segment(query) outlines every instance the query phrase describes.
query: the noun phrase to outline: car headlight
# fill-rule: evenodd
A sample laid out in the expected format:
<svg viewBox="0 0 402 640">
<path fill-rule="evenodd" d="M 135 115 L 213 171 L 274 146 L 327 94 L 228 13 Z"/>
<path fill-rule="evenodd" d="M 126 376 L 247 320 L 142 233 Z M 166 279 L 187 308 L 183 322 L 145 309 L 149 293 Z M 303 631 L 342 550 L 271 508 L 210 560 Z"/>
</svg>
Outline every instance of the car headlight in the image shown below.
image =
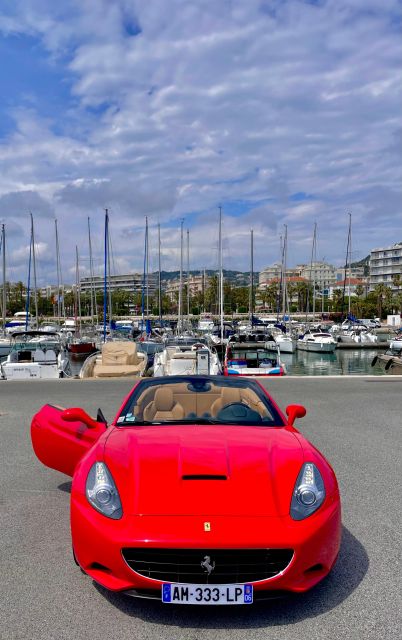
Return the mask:
<svg viewBox="0 0 402 640">
<path fill-rule="evenodd" d="M 305 463 L 302 468 L 299 474 L 293 491 L 290 512 L 291 517 L 295 520 L 301 520 L 309 516 L 317 510 L 322 504 L 325 498 L 325 489 L 322 477 L 317 467 L 312 463 Z"/>
<path fill-rule="evenodd" d="M 118 491 L 111 475 L 106 465 L 101 462 L 95 462 L 89 472 L 86 483 L 86 496 L 91 505 L 98 511 L 109 518 L 118 519 L 122 518 L 122 507 Z"/>
</svg>

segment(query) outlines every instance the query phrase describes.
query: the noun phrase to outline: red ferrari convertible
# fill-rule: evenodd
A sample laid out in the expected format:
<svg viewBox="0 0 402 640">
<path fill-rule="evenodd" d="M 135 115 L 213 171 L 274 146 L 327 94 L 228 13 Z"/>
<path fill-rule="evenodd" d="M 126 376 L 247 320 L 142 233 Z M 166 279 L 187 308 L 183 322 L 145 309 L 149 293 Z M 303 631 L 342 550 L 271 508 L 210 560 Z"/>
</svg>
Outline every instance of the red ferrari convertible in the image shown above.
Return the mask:
<svg viewBox="0 0 402 640">
<path fill-rule="evenodd" d="M 256 380 L 209 376 L 182 376 L 141 380 L 130 393 L 110 426 L 99 417 L 95 420 L 79 408 L 64 409 L 47 404 L 33 417 L 31 428 L 32 442 L 37 457 L 47 466 L 72 476 L 71 505 L 71 525 L 74 556 L 81 569 L 103 587 L 135 596 L 157 598 L 166 603 L 187 604 L 248 604 L 284 591 L 303 592 L 314 586 L 328 574 L 336 559 L 340 545 L 341 513 L 339 492 L 336 477 L 329 463 L 293 426 L 295 419 L 305 416 L 304 406 L 291 405 L 286 408 L 287 419 L 260 384 Z"/>
</svg>

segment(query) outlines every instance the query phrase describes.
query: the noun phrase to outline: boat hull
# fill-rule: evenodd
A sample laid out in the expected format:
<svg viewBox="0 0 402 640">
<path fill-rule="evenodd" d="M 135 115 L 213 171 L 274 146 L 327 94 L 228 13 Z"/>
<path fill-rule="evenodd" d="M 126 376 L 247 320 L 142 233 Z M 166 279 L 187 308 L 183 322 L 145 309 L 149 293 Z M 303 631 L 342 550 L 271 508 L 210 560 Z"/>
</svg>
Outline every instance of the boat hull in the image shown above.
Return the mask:
<svg viewBox="0 0 402 640">
<path fill-rule="evenodd" d="M 296 349 L 294 342 L 289 340 L 290 341 L 278 341 L 277 343 L 278 348 L 279 346 L 280 353 L 294 353 Z"/>
<path fill-rule="evenodd" d="M 23 363 L 2 364 L 2 371 L 3 375 L 6 380 L 16 380 L 39 379 L 57 379 L 62 376 L 58 364 L 49 364 L 31 363 L 27 364 Z"/>
<path fill-rule="evenodd" d="M 84 356 L 93 353 L 97 350 L 95 343 L 74 343 L 67 345 L 67 349 L 72 356 Z"/>
<path fill-rule="evenodd" d="M 298 349 L 304 351 L 320 353 L 334 353 L 336 347 L 336 343 L 320 343 L 306 342 L 298 341 L 297 346 Z"/>
<path fill-rule="evenodd" d="M 379 366 L 389 375 L 402 375 L 402 358 L 398 356 L 395 356 L 383 354 L 378 356 L 376 361 Z"/>
</svg>

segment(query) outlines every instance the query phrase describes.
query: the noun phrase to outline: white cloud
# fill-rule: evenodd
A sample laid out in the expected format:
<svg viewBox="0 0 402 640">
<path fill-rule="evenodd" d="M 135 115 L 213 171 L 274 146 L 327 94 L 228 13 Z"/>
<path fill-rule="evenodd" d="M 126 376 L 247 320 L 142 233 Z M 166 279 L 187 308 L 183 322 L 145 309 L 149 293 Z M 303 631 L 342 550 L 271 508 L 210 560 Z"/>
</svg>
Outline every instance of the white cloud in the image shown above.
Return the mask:
<svg viewBox="0 0 402 640">
<path fill-rule="evenodd" d="M 173 269 L 178 261 L 178 219 L 184 216 L 191 227 L 192 264 L 201 267 L 213 262 L 216 243 L 217 205 L 224 204 L 227 259 L 247 270 L 249 261 L 245 240 L 252 223 L 256 230 L 255 260 L 257 269 L 278 258 L 279 235 L 283 222 L 289 226 L 290 261 L 304 262 L 314 220 L 318 222 L 321 250 L 328 260 L 342 262 L 346 238 L 344 218 L 349 210 L 354 216 L 356 247 L 362 258 L 375 243 L 392 244 L 402 220 L 400 201 L 401 158 L 400 137 L 401 70 L 400 5 L 396 0 L 329 0 L 321 2 L 248 0 L 190 2 L 179 0 L 58 2 L 25 0 L 15 4 L 14 13 L 0 17 L 2 33 L 22 33 L 39 39 L 48 52 L 50 62 L 71 85 L 71 101 L 62 113 L 43 116 L 40 102 L 10 110 L 16 126 L 0 144 L 1 163 L 0 194 L 14 201 L 18 191 L 40 199 L 47 216 L 56 215 L 63 230 L 62 260 L 72 266 L 76 242 L 82 255 L 87 251 L 86 227 L 88 214 L 93 220 L 95 241 L 101 259 L 103 208 L 109 206 L 118 268 L 141 269 L 144 216 L 148 215 L 153 225 L 161 221 L 166 264 Z M 38 219 L 38 237 L 53 247 L 54 225 Z M 0 199 L 0 217 L 10 218 Z M 293 200 L 291 195 L 305 193 L 307 200 Z"/>
</svg>

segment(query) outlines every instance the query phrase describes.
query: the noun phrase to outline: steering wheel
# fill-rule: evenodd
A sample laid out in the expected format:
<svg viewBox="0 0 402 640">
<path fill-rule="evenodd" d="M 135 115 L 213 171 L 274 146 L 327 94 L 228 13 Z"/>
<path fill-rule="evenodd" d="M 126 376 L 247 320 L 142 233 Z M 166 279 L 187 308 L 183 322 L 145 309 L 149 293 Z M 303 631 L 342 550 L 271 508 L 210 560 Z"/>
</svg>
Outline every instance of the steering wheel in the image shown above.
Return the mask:
<svg viewBox="0 0 402 640">
<path fill-rule="evenodd" d="M 228 404 L 221 408 L 216 417 L 219 421 L 220 420 L 228 422 L 234 421 L 239 422 L 263 422 L 260 414 L 241 402 L 233 402 Z"/>
</svg>

